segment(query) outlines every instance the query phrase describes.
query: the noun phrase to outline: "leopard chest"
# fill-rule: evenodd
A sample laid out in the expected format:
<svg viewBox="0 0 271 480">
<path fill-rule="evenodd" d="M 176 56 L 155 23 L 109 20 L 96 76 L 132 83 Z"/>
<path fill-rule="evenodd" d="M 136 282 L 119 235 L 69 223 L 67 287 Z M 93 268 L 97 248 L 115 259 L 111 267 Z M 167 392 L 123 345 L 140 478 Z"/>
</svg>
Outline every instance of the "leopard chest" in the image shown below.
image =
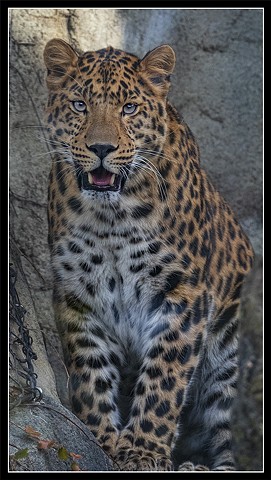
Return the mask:
<svg viewBox="0 0 271 480">
<path fill-rule="evenodd" d="M 89 319 L 93 314 L 97 320 L 113 333 L 125 341 L 139 341 L 146 329 L 151 329 L 156 319 L 150 315 L 150 297 L 156 294 L 160 280 L 151 274 L 155 260 L 158 243 L 147 239 L 139 241 L 135 235 L 104 235 L 104 238 L 98 237 L 90 232 L 77 233 L 61 239 L 54 249 L 53 260 L 53 269 L 55 273 L 55 280 L 57 287 L 61 289 L 63 295 L 73 295 L 90 308 Z"/>
</svg>

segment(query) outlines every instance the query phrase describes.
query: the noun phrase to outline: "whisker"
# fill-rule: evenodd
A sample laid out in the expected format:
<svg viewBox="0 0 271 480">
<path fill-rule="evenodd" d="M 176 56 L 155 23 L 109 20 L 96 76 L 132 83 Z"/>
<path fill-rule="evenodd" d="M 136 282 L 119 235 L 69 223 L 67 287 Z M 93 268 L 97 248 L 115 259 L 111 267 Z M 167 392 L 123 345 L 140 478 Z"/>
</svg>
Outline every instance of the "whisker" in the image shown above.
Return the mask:
<svg viewBox="0 0 271 480">
<path fill-rule="evenodd" d="M 167 183 L 157 168 L 150 160 L 145 158 L 146 157 L 138 156 L 137 154 L 136 159 L 138 159 L 140 163 L 140 168 L 144 168 L 142 166 L 143 163 L 145 169 L 148 168 L 155 176 L 158 188 L 158 190 L 160 197 L 164 199 L 165 204 L 168 208 L 170 210 L 171 208 L 168 202 L 167 197 Z"/>
<path fill-rule="evenodd" d="M 62 140 L 51 139 L 47 139 L 42 136 L 36 135 L 35 134 L 35 138 L 36 138 L 41 141 L 41 142 L 46 143 L 49 145 L 59 145 L 67 147 L 70 147 L 70 145 Z"/>
<path fill-rule="evenodd" d="M 53 150 L 52 150 L 42 154 L 35 154 L 35 158 L 39 158 L 44 157 L 48 155 L 55 154 L 53 153 L 60 154 L 64 154 L 68 152 L 65 150 L 61 150 L 55 149 Z"/>
<path fill-rule="evenodd" d="M 177 160 L 161 152 L 159 153 L 156 152 L 151 150 L 141 148 L 137 150 L 139 151 L 137 152 L 142 153 L 147 155 L 151 155 L 154 157 L 161 157 L 169 161 L 178 165 L 180 164 L 180 161 Z"/>
<path fill-rule="evenodd" d="M 62 169 L 57 175 L 57 179 L 60 180 L 62 180 L 65 176 L 67 173 L 71 173 L 71 171 L 70 166 L 73 166 L 71 165 L 67 166 L 65 167 L 67 168 Z"/>
<path fill-rule="evenodd" d="M 154 172 L 152 168 L 144 164 L 143 161 L 139 162 L 134 162 L 134 166 L 138 168 L 139 170 L 144 171 L 151 175 L 152 178 L 156 178 L 157 182 L 158 180 L 156 173 L 157 172 Z M 140 158 L 139 160 L 141 160 Z"/>
<path fill-rule="evenodd" d="M 158 176 L 161 181 L 161 184 L 159 181 L 158 183 L 161 187 L 161 192 L 165 197 L 166 189 L 167 191 L 167 186 L 165 180 L 157 168 L 150 160 L 145 158 L 145 157 L 140 156 L 140 160 L 150 167 L 154 173 Z"/>
</svg>

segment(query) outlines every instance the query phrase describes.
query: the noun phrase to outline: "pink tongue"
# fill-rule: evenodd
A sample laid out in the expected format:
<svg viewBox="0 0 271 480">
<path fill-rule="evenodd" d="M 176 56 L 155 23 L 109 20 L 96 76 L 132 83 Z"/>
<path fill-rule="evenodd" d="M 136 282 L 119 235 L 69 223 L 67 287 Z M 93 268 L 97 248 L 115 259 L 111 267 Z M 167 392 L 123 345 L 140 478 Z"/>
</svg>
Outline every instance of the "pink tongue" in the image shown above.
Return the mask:
<svg viewBox="0 0 271 480">
<path fill-rule="evenodd" d="M 112 173 L 108 172 L 109 173 L 103 173 L 102 175 L 98 175 L 93 173 L 92 176 L 93 184 L 99 186 L 103 186 L 110 185 L 110 181 L 112 176 Z"/>
</svg>

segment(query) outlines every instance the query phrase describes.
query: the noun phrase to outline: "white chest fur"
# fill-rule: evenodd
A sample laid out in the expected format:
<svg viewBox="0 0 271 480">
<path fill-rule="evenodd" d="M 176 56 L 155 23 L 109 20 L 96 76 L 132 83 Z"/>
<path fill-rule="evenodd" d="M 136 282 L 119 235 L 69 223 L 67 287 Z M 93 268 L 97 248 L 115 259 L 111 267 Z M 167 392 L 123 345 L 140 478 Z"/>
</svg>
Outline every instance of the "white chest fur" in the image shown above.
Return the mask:
<svg viewBox="0 0 271 480">
<path fill-rule="evenodd" d="M 149 241 L 145 240 L 135 244 L 126 238 L 112 237 L 97 240 L 97 236 L 88 232 L 62 239 L 55 250 L 57 254 L 54 257 L 54 269 L 60 274 L 62 287 L 65 293 L 74 295 L 91 308 L 92 312 L 89 316 L 89 322 L 94 316 L 105 329 L 121 339 L 124 344 L 132 343 L 137 348 L 142 348 L 146 330 L 151 330 L 156 321 L 155 316 L 149 315 L 149 305 L 151 289 L 155 287 L 155 280 L 149 278 L 148 271 L 152 266 L 153 259 L 149 253 Z"/>
</svg>

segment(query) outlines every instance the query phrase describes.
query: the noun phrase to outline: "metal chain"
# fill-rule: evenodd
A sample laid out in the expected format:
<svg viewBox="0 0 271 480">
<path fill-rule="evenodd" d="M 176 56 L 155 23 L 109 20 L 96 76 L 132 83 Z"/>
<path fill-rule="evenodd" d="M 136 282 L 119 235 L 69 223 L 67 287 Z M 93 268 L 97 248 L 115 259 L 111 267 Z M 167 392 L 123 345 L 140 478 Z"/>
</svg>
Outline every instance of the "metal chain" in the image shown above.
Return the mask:
<svg viewBox="0 0 271 480">
<path fill-rule="evenodd" d="M 37 356 L 32 347 L 33 340 L 29 333 L 29 329 L 24 325 L 25 315 L 27 312 L 20 302 L 18 294 L 15 285 L 17 278 L 15 270 L 10 266 L 9 286 L 10 288 L 10 342 L 9 348 L 10 356 L 10 363 L 11 371 L 14 370 L 17 374 L 25 380 L 25 385 L 21 385 L 21 383 L 14 379 L 11 379 L 18 385 L 20 393 L 14 401 L 9 403 L 11 408 L 25 401 L 39 401 L 42 397 L 42 392 L 41 388 L 37 387 L 37 374 L 35 373 L 32 361 L 37 360 Z M 20 344 L 23 355 L 20 359 L 16 354 L 16 350 L 18 345 Z M 17 325 L 17 334 L 14 330 L 14 325 Z"/>
</svg>

